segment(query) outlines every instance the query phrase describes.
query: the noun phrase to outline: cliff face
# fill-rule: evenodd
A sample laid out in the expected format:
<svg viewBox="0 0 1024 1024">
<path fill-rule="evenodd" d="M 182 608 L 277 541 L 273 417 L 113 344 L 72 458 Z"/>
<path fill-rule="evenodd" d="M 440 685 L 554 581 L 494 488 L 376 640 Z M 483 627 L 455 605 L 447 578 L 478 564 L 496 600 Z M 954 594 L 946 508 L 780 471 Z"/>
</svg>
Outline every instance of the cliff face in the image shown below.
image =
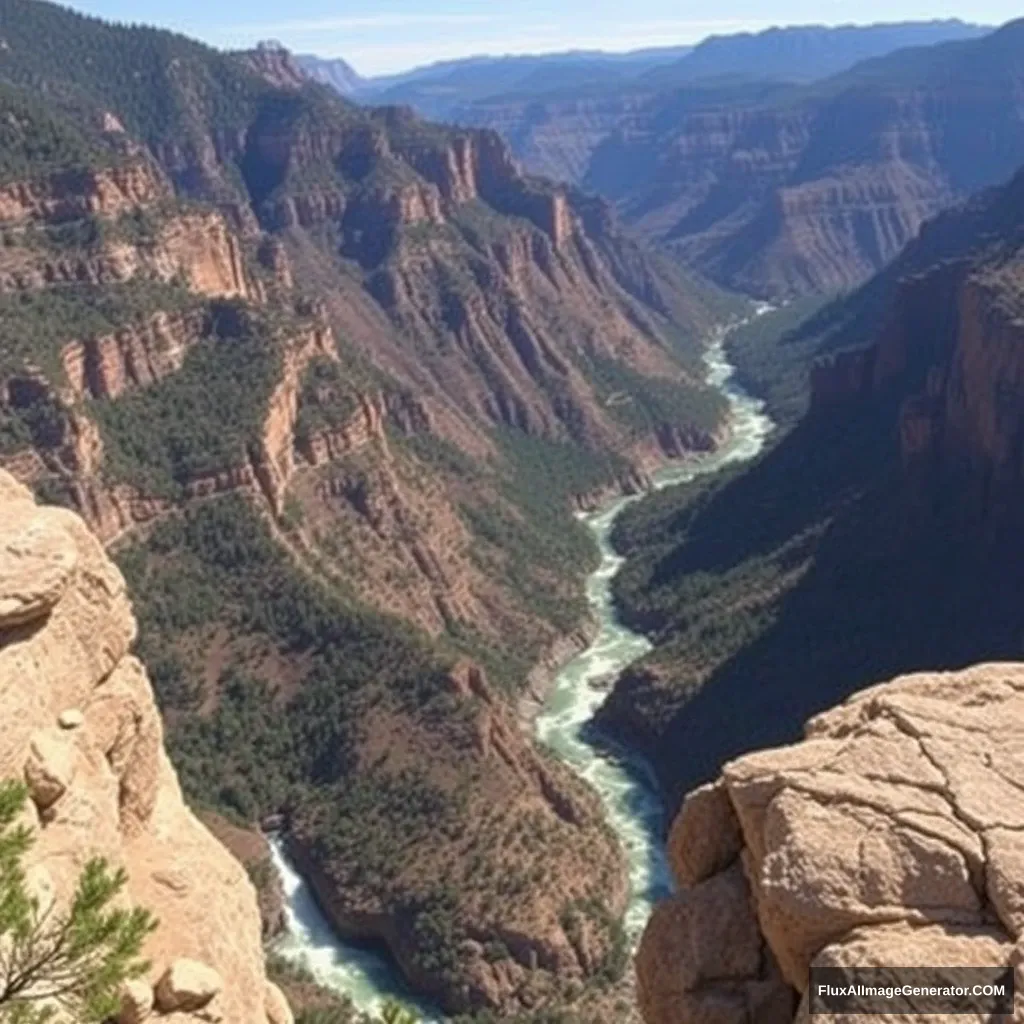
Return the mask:
<svg viewBox="0 0 1024 1024">
<path fill-rule="evenodd" d="M 30 221 L 67 221 L 90 215 L 112 217 L 169 198 L 168 186 L 150 162 L 141 160 L 108 169 L 61 173 L 43 180 L 16 182 L 0 187 L 0 221 L 7 223 Z"/>
<path fill-rule="evenodd" d="M 221 215 L 214 212 L 182 211 L 159 217 L 159 225 L 144 237 L 130 240 L 119 238 L 116 233 L 83 247 L 51 247 L 29 243 L 6 248 L 0 258 L 0 294 L 36 291 L 57 285 L 114 285 L 137 279 L 147 279 L 168 282 L 184 279 L 193 290 L 206 296 L 224 298 L 250 296 L 250 287 L 243 268 L 239 242 Z"/>
<path fill-rule="evenodd" d="M 670 858 L 681 892 L 656 910 L 645 933 L 636 962 L 641 1007 L 648 1024 L 680 1024 L 709 1018 L 743 1021 L 805 1019 L 808 972 L 813 966 L 933 966 L 939 964 L 1003 965 L 1016 963 L 1023 929 L 1017 886 L 1021 853 L 1016 793 L 1022 767 L 1018 748 L 1024 702 L 1024 666 L 995 663 L 956 673 L 913 675 L 869 689 L 810 721 L 802 744 L 748 755 L 725 766 L 718 780 L 688 795 L 670 836 Z M 1023 1012 L 1017 995 L 1015 1019 Z"/>
<path fill-rule="evenodd" d="M 265 979 L 256 896 L 242 868 L 188 811 L 163 746 L 162 726 L 145 668 L 128 652 L 137 630 L 122 577 L 79 518 L 68 511 L 36 506 L 29 493 L 0 471 L 0 696 L 5 722 L 0 744 L 0 777 L 26 779 L 32 799 L 27 820 L 35 837 L 28 861 L 30 882 L 44 903 L 65 904 L 85 863 L 96 855 L 127 871 L 129 900 L 152 911 L 161 923 L 144 951 L 152 963 L 145 1000 L 168 971 L 185 960 L 197 961 L 216 972 L 216 995 L 200 1013 L 182 1012 L 169 998 L 158 999 L 154 1020 L 200 1021 L 212 1014 L 231 1024 L 289 1024 L 291 1016 L 278 991 Z"/>
<path fill-rule="evenodd" d="M 617 197 L 626 216 L 642 230 L 669 243 L 681 256 L 716 280 L 754 294 L 777 297 L 850 289 L 883 267 L 915 236 L 922 223 L 967 191 L 1009 177 L 1024 156 L 1019 107 L 1014 105 L 1012 80 L 994 79 L 989 93 L 961 116 L 956 102 L 945 103 L 947 88 L 922 84 L 918 89 L 862 87 L 854 80 L 838 96 L 824 100 L 813 94 L 765 109 L 732 101 L 724 108 L 683 113 L 666 134 L 648 129 L 618 144 L 609 142 L 596 156 L 587 183 Z M 1006 152 L 989 152 L 971 175 L 945 146 L 950 133 L 969 133 L 998 123 L 1010 142 Z M 638 160 L 643 178 L 631 180 L 626 146 L 638 145 L 650 155 L 648 167 Z M 973 118 L 970 128 L 955 118 Z"/>
<path fill-rule="evenodd" d="M 205 315 L 202 309 L 185 314 L 170 314 L 160 310 L 139 326 L 122 329 L 115 333 L 67 343 L 61 351 L 61 363 L 74 401 L 87 396 L 96 399 L 115 399 L 131 389 L 146 387 L 159 381 L 180 369 L 189 350 L 203 335 Z"/>
<path fill-rule="evenodd" d="M 843 408 L 882 400 L 894 390 L 902 390 L 897 425 L 899 450 L 908 494 L 919 506 L 916 515 L 926 515 L 928 505 L 956 506 L 964 521 L 981 529 L 991 538 L 1016 527 L 1022 482 L 1019 454 L 1024 373 L 1019 351 L 1022 338 L 1021 264 L 1018 258 L 1003 258 L 990 265 L 972 267 L 968 261 L 955 262 L 901 283 L 873 345 L 846 352 L 815 367 L 812 377 L 812 410 L 827 415 L 841 414 Z"/>
</svg>

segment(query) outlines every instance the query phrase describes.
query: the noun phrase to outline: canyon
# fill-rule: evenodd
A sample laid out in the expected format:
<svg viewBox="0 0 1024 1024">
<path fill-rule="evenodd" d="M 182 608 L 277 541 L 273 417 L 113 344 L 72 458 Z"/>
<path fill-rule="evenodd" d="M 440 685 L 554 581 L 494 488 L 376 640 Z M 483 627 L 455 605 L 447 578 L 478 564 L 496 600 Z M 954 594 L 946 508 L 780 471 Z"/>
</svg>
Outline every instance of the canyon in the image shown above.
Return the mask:
<svg viewBox="0 0 1024 1024">
<path fill-rule="evenodd" d="M 713 1012 L 792 1020 L 813 957 L 878 956 L 912 929 L 922 954 L 951 947 L 944 925 L 977 929 L 975 948 L 1002 953 L 1017 939 L 1006 875 L 1014 853 L 985 847 L 1013 823 L 963 810 L 1004 784 L 994 777 L 1012 749 L 964 753 L 963 720 L 991 721 L 1015 711 L 1016 669 L 998 667 L 896 682 L 812 721 L 808 742 L 792 751 L 736 757 L 793 738 L 798 724 L 878 679 L 1019 655 L 1020 473 L 1021 176 L 961 207 L 955 201 L 1020 163 L 1019 22 L 985 36 L 882 59 L 809 84 L 697 86 L 629 106 L 560 111 L 553 127 L 575 180 L 616 202 L 526 173 L 499 131 L 431 124 L 404 107 L 360 108 L 307 79 L 286 50 L 221 53 L 171 33 L 105 24 L 35 0 L 0 0 L 0 487 L 8 536 L 0 545 L 0 655 L 16 659 L 0 677 L 18 717 L 4 771 L 31 787 L 38 852 L 60 899 L 88 845 L 129 869 L 131 896 L 174 926 L 153 935 L 146 1001 L 174 1020 L 183 976 L 198 973 L 223 1020 L 287 1024 L 324 995 L 259 949 L 286 917 L 271 864 L 282 864 L 294 913 L 297 869 L 326 924 L 345 942 L 373 946 L 428 1016 L 603 1024 L 610 1019 L 675 1024 Z M 857 843 L 870 831 L 891 871 L 853 880 L 854 865 L 814 846 L 833 827 Z M 856 288 L 807 317 L 752 304 L 692 274 L 695 266 L 732 290 L 784 299 Z M 668 849 L 682 892 L 672 897 L 657 836 L 661 799 L 680 815 Z M 781 379 L 798 379 L 806 417 L 770 421 Z M 935 866 L 955 887 L 948 904 L 911 885 Z M 245 862 L 259 891 L 185 807 L 190 804 Z M 653 903 L 665 896 L 642 941 L 635 987 L 627 961 Z M 186 854 L 187 878 L 164 866 L 169 847 Z M 765 379 L 767 407 L 738 387 Z M 828 903 L 834 878 L 857 896 Z M 23 674 L 41 670 L 48 686 L 25 689 Z M 216 937 L 195 917 L 201 905 L 219 925 Z"/>
<path fill-rule="evenodd" d="M 386 945 L 408 980 L 451 1014 L 541 1015 L 571 1006 L 595 1022 L 621 997 L 628 876 L 622 848 L 590 787 L 520 730 L 519 706 L 591 632 L 583 583 L 597 556 L 574 510 L 644 486 L 665 463 L 717 447 L 727 436 L 727 403 L 704 378 L 701 338 L 736 303 L 625 236 L 606 205 L 573 189 L 524 176 L 497 134 L 434 127 L 401 110 L 358 111 L 300 77 L 282 53 L 221 54 L 182 38 L 82 19 L 51 5 L 3 0 L 6 39 L 0 86 L 12 140 L 0 165 L 4 241 L 0 283 L 0 463 L 38 494 L 80 513 L 122 567 L 140 624 L 134 652 L 148 666 L 185 798 L 253 833 L 268 819 L 283 825 L 285 846 L 342 936 Z M 33 156 L 43 135 L 88 169 L 73 176 Z M 41 106 L 25 87 L 42 74 L 64 102 Z M 43 39 L 65 46 L 69 59 L 53 66 L 39 49 Z M 127 78 L 94 74 L 115 60 Z"/>
<path fill-rule="evenodd" d="M 740 76 L 698 75 L 681 82 L 658 83 L 657 73 L 617 90 L 568 89 L 537 96 L 498 96 L 466 105 L 451 113 L 452 120 L 496 129 L 531 170 L 583 185 L 614 202 L 623 219 L 643 235 L 664 245 L 686 264 L 728 288 L 772 300 L 853 289 L 884 267 L 933 215 L 976 190 L 1006 180 L 1024 160 L 1024 133 L 1021 128 L 1019 38 L 1024 28 L 1018 20 L 982 38 L 967 38 L 878 56 L 808 85 L 781 70 L 760 72 L 756 54 L 749 55 Z"/>
<path fill-rule="evenodd" d="M 628 558 L 616 591 L 627 622 L 652 634 L 657 650 L 622 676 L 601 715 L 608 728 L 652 757 L 673 803 L 741 751 L 792 740 L 794 725 L 875 680 L 926 668 L 951 668 L 1017 654 L 1019 635 L 1012 580 L 1018 560 L 1019 473 L 1016 408 L 1020 314 L 1020 174 L 1010 182 L 936 218 L 887 270 L 842 302 L 832 304 L 780 338 L 766 360 L 779 368 L 791 359 L 810 372 L 808 410 L 765 459 L 741 476 L 674 494 L 625 515 L 616 538 Z M 737 703 L 748 709 L 741 729 L 726 722 Z M 750 506 L 760 510 L 756 522 L 737 523 Z M 791 667 L 795 651 L 807 662 L 799 672 Z"/>
</svg>

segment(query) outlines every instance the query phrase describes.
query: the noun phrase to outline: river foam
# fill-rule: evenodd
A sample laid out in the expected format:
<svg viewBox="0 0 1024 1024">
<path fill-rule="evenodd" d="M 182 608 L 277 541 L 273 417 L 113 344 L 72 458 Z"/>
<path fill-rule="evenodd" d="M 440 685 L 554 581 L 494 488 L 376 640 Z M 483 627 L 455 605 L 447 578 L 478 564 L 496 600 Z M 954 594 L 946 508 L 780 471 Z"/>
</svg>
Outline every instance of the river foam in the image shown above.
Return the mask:
<svg viewBox="0 0 1024 1024">
<path fill-rule="evenodd" d="M 639 497 L 623 498 L 584 519 L 600 551 L 601 563 L 587 581 L 587 595 L 599 632 L 589 647 L 563 667 L 535 724 L 538 740 L 585 778 L 601 797 L 609 822 L 621 840 L 629 865 L 631 896 L 624 923 L 631 944 L 637 943 L 655 903 L 672 892 L 664 848 L 664 810 L 652 771 L 644 761 L 595 734 L 590 724 L 612 678 L 651 649 L 648 639 L 622 625 L 616 618 L 611 590 L 612 580 L 624 561 L 611 547 L 610 536 L 616 517 Z M 438 1020 L 437 1010 L 411 997 L 394 964 L 385 955 L 337 940 L 306 884 L 287 859 L 281 843 L 272 841 L 275 862 L 285 884 L 289 932 L 277 950 L 283 957 L 302 963 L 326 986 L 346 994 L 358 1009 L 374 1014 L 389 997 L 414 1005 L 427 1024 Z M 738 387 L 724 347 L 728 331 L 722 330 L 705 352 L 708 383 L 720 389 L 730 403 L 730 439 L 717 451 L 667 468 L 656 475 L 654 485 L 659 489 L 684 483 L 759 454 L 774 426 L 763 405 Z"/>
</svg>

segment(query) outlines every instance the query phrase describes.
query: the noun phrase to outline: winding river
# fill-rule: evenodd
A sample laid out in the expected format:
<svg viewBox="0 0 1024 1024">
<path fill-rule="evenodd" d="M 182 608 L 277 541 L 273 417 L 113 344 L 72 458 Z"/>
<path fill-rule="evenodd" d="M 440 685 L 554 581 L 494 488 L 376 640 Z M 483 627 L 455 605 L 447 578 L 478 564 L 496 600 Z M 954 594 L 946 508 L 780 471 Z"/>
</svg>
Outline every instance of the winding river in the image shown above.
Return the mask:
<svg viewBox="0 0 1024 1024">
<path fill-rule="evenodd" d="M 602 798 L 609 822 L 620 837 L 629 862 L 631 897 L 624 922 L 631 942 L 637 943 L 654 904 L 672 892 L 663 843 L 664 811 L 649 765 L 624 750 L 614 750 L 606 741 L 598 744 L 587 726 L 605 696 L 600 681 L 613 676 L 651 649 L 648 640 L 617 622 L 610 586 L 623 561 L 613 550 L 609 538 L 617 515 L 637 498 L 623 498 L 584 520 L 592 532 L 601 554 L 600 566 L 587 581 L 588 600 L 601 629 L 590 646 L 561 669 L 546 705 L 535 721 L 538 739 L 585 778 Z M 304 881 L 285 858 L 279 845 L 274 843 L 274 855 L 287 894 L 289 933 L 277 950 L 287 958 L 303 962 L 323 984 L 347 994 L 359 1009 L 374 1013 L 386 998 L 398 998 L 416 1007 L 427 1022 L 437 1021 L 437 1010 L 413 999 L 389 959 L 377 952 L 341 943 L 333 934 Z M 758 455 L 773 427 L 762 402 L 745 393 L 733 380 L 734 370 L 725 355 L 726 330 L 722 330 L 705 354 L 708 382 L 721 390 L 730 403 L 732 432 L 729 441 L 716 452 L 661 471 L 653 481 L 658 489 L 683 483 Z"/>
</svg>

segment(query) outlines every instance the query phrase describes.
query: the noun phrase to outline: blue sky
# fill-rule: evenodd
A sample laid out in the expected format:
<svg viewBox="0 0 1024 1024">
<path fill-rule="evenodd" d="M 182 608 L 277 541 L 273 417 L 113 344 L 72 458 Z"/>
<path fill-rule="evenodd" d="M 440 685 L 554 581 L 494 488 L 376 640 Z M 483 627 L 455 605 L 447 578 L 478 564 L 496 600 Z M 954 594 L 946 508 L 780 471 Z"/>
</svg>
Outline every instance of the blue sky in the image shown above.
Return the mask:
<svg viewBox="0 0 1024 1024">
<path fill-rule="evenodd" d="M 957 17 L 996 25 L 1021 14 L 1019 0 L 791 0 L 720 0 L 716 3 L 682 3 L 677 0 L 379 0 L 121 0 L 70 0 L 71 7 L 118 21 L 148 22 L 174 28 L 222 47 L 244 47 L 266 38 L 278 39 L 293 50 L 347 58 L 362 74 L 382 74 L 433 61 L 481 53 L 526 53 L 581 48 L 620 50 L 697 41 L 709 34 L 761 29 L 776 24 L 838 23 Z"/>
</svg>

